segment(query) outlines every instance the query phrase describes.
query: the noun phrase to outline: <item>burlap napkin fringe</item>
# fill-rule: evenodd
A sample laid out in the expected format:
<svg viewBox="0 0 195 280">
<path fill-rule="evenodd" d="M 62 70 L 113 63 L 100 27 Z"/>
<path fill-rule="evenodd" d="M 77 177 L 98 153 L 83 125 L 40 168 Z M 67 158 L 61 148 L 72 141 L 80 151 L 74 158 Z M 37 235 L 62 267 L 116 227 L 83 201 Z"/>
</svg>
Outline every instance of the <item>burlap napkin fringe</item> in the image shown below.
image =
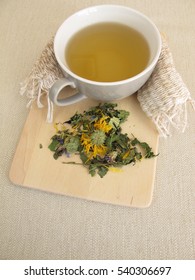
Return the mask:
<svg viewBox="0 0 195 280">
<path fill-rule="evenodd" d="M 176 70 L 171 52 L 169 48 L 166 40 L 164 36 L 162 36 L 162 42 L 163 42 L 161 54 L 155 69 L 147 83 L 138 91 L 137 97 L 143 110 L 146 114 L 155 124 L 158 130 L 160 135 L 164 137 L 170 136 L 172 128 L 174 128 L 180 132 L 184 132 L 188 124 L 187 117 L 187 104 L 189 101 L 195 110 L 195 101 L 191 97 L 189 92 L 180 75 Z"/>
<path fill-rule="evenodd" d="M 184 132 L 187 125 L 187 102 L 190 101 L 195 110 L 195 101 L 191 98 L 190 94 L 181 77 L 175 68 L 173 61 L 172 55 L 167 44 L 167 42 L 163 37 L 163 44 L 161 54 L 159 60 L 153 73 L 148 81 L 137 93 L 137 97 L 141 107 L 146 114 L 155 124 L 159 132 L 160 136 L 166 137 L 171 135 L 171 129 L 174 128 L 180 132 Z M 49 90 L 56 80 L 63 77 L 62 72 L 56 60 L 53 49 L 53 38 L 52 38 L 33 67 L 29 75 L 21 85 L 20 90 L 20 95 L 25 95 L 28 99 L 27 107 L 31 106 L 33 102 L 36 102 L 38 108 L 43 108 L 43 99 L 47 99 L 47 106 L 48 110 L 46 119 L 50 124 L 53 120 L 53 105 L 48 96 Z"/>
<path fill-rule="evenodd" d="M 39 59 L 35 63 L 29 75 L 20 85 L 20 95 L 26 95 L 28 100 L 27 107 L 31 106 L 33 102 L 36 102 L 38 108 L 42 108 L 44 106 L 41 100 L 43 98 L 47 98 L 47 105 L 48 109 L 46 121 L 50 123 L 53 122 L 53 104 L 50 100 L 48 94 L 49 90 L 56 80 L 63 77 L 62 71 L 58 66 L 53 50 L 53 37 L 47 45 L 43 51 Z"/>
</svg>

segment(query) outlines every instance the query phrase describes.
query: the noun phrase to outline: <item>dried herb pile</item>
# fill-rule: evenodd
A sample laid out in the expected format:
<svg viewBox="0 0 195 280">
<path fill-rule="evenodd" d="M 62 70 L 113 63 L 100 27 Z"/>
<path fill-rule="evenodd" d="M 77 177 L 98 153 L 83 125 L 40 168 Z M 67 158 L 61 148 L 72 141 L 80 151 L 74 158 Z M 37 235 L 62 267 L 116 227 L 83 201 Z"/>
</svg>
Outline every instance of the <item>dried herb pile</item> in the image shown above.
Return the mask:
<svg viewBox="0 0 195 280">
<path fill-rule="evenodd" d="M 51 142 L 49 148 L 53 153 L 54 160 L 65 154 L 68 158 L 73 154 L 78 154 L 81 160 L 81 163 L 71 162 L 62 162 L 65 164 L 81 164 L 85 167 L 87 167 L 91 176 L 98 174 L 101 178 L 105 176 L 109 170 L 121 167 L 128 164 L 134 164 L 143 158 L 151 158 L 155 156 L 150 146 L 145 142 L 141 142 L 133 136 L 131 140 L 127 134 L 122 133 L 121 124 L 125 122 L 129 116 L 129 112 L 122 110 L 116 110 L 117 104 L 105 103 L 91 108 L 87 111 L 84 111 L 83 114 L 79 113 L 75 113 L 69 120 L 55 125 L 56 129 L 56 134 L 51 138 Z"/>
</svg>

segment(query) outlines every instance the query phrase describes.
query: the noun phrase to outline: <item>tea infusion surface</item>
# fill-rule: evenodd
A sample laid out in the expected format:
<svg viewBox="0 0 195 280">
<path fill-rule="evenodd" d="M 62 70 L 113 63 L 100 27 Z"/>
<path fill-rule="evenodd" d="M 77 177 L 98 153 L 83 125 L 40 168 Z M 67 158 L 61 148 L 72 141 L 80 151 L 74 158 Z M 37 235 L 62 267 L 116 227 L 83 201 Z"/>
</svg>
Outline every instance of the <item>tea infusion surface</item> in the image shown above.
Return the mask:
<svg viewBox="0 0 195 280">
<path fill-rule="evenodd" d="M 89 80 L 101 82 L 113 82 L 127 79 L 138 74 L 146 67 L 149 60 L 150 53 L 148 44 L 145 38 L 137 31 L 125 25 L 116 23 L 99 23 L 85 28 L 76 33 L 70 40 L 65 50 L 65 59 L 71 71 L 80 76 Z"/>
</svg>

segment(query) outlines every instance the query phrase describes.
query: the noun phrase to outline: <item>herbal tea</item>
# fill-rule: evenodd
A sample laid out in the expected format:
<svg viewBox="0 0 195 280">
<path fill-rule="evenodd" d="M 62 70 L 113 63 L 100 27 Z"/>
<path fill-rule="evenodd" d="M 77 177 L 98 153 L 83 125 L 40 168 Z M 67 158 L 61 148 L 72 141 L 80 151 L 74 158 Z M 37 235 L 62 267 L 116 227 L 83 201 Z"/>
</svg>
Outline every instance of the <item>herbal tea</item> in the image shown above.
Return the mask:
<svg viewBox="0 0 195 280">
<path fill-rule="evenodd" d="M 80 76 L 89 80 L 101 82 L 113 82 L 127 79 L 140 73 L 148 64 L 150 53 L 148 44 L 144 37 L 137 31 L 125 25 L 116 23 L 99 23 L 85 28 L 76 33 L 70 40 L 65 50 L 65 59 L 71 71 Z"/>
</svg>

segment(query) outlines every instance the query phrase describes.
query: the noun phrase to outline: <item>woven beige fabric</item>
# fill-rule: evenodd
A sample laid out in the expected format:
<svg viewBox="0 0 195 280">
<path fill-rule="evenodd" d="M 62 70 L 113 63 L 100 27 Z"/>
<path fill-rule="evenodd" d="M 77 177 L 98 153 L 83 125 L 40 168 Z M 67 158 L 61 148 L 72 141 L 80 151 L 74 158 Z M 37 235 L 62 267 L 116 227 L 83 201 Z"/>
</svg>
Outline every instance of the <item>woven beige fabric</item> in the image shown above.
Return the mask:
<svg viewBox="0 0 195 280">
<path fill-rule="evenodd" d="M 189 91 L 183 81 L 181 76 L 177 71 L 174 64 L 172 55 L 167 42 L 163 35 L 162 37 L 162 48 L 160 57 L 153 73 L 150 78 L 147 82 L 138 92 L 137 97 L 142 109 L 143 109 L 147 116 L 151 118 L 155 124 L 158 130 L 160 135 L 165 137 L 170 136 L 173 128 L 175 128 L 177 131 L 184 132 L 186 128 L 187 124 L 187 104 L 189 100 L 194 107 L 194 102 L 191 97 Z"/>
<path fill-rule="evenodd" d="M 46 118 L 48 122 L 53 122 L 53 105 L 48 96 L 49 90 L 52 86 L 56 80 L 62 78 L 63 76 L 62 72 L 56 61 L 53 49 L 53 37 L 48 43 L 44 49 L 39 59 L 35 62 L 29 75 L 25 80 L 25 81 L 21 83 L 20 92 L 21 95 L 25 95 L 28 99 L 27 107 L 30 107 L 33 102 L 37 103 L 38 108 L 42 108 L 43 106 L 41 99 L 46 99 L 47 101 L 48 113 Z"/>
<path fill-rule="evenodd" d="M 166 139 L 160 138 L 159 155 L 157 163 L 157 171 L 155 181 L 153 201 L 150 207 L 145 209 L 135 209 L 92 202 L 32 190 L 13 185 L 9 180 L 8 174 L 14 153 L 29 110 L 26 106 L 26 99 L 19 95 L 20 84 L 29 74 L 35 62 L 48 42 L 65 18 L 80 9 L 94 4 L 109 3 L 123 4 L 139 10 L 149 16 L 157 25 L 159 29 L 166 34 L 176 68 L 181 75 L 193 98 L 195 91 L 194 69 L 195 54 L 194 50 L 195 42 L 194 24 L 195 4 L 193 0 L 184 1 L 156 0 L 119 0 L 115 1 L 75 0 L 71 1 L 63 0 L 45 0 L 39 1 L 20 0 L 16 1 L 0 1 L 0 63 L 1 67 L 0 84 L 0 216 L 0 259 L 195 259 L 195 180 L 194 169 L 195 155 L 194 150 L 195 116 L 193 111 L 189 105 L 188 121 L 189 125 L 182 135 L 173 130 L 172 136 Z"/>
</svg>

